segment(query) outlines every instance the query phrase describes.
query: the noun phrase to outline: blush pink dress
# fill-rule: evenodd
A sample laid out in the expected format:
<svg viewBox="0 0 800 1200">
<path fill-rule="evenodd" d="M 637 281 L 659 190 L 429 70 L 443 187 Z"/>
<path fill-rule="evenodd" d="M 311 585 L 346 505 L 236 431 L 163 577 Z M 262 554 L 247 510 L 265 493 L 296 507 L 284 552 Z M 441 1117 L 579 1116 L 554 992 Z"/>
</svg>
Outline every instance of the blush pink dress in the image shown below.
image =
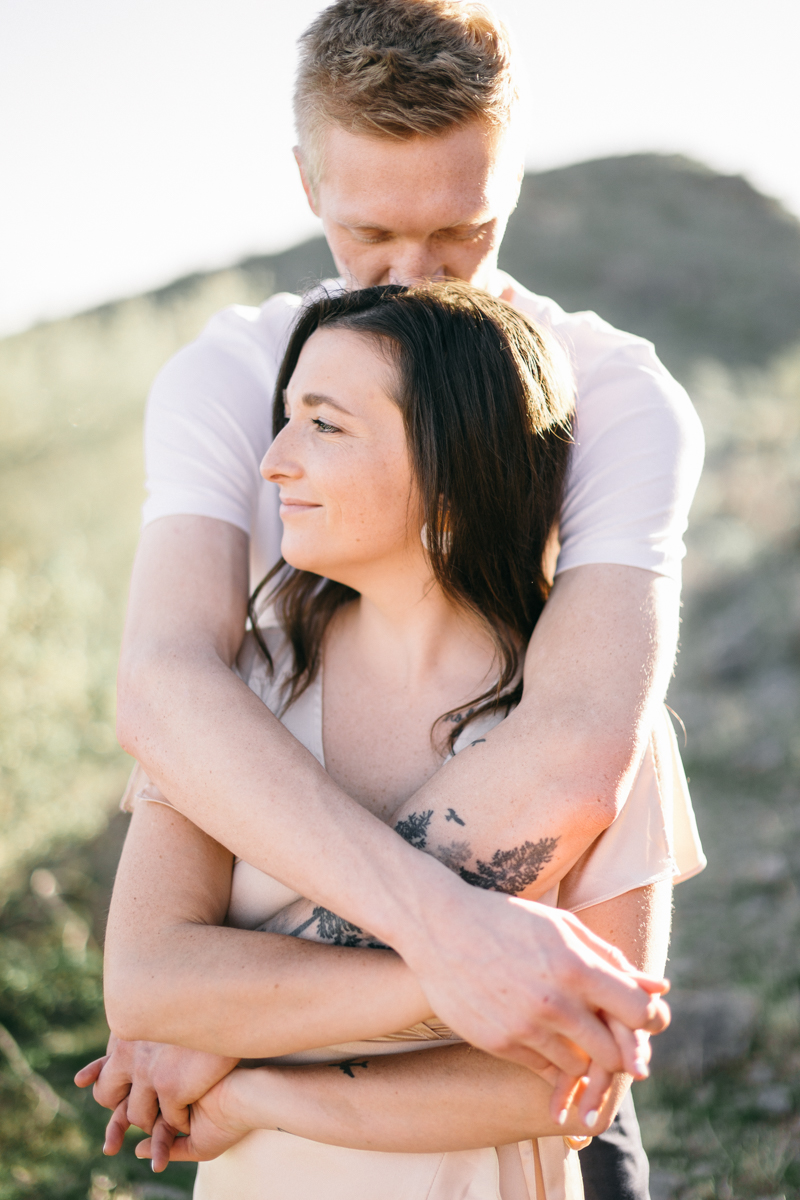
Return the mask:
<svg viewBox="0 0 800 1200">
<path fill-rule="evenodd" d="M 506 1145 L 443 1153 L 389 1153 L 332 1146 L 276 1131 L 256 1130 L 214 1161 L 199 1164 L 193 1200 L 584 1200 L 578 1153 L 561 1137 L 546 1137 Z M 577 912 L 639 887 L 667 879 L 680 883 L 706 866 L 673 730 L 663 709 L 641 762 L 631 793 L 618 817 L 542 902 Z M 246 638 L 236 665 L 240 676 L 324 767 L 321 676 L 287 711 L 281 713 L 283 688 L 291 667 L 291 651 L 281 630 L 263 629 L 276 668 L 271 675 L 251 633 Z M 228 923 L 236 927 L 282 932 L 281 913 L 301 897 L 297 893 L 241 859 L 234 864 Z M 462 1040 L 439 1021 L 433 1020 L 384 1036 L 266 1060 L 277 1065 L 340 1061 L 379 1054 L 427 1052 Z M 168 802 L 142 775 L 134 772 L 122 806 L 129 810 L 136 800 Z M 503 719 L 493 716 L 471 724 L 454 747 L 456 754 Z"/>
</svg>

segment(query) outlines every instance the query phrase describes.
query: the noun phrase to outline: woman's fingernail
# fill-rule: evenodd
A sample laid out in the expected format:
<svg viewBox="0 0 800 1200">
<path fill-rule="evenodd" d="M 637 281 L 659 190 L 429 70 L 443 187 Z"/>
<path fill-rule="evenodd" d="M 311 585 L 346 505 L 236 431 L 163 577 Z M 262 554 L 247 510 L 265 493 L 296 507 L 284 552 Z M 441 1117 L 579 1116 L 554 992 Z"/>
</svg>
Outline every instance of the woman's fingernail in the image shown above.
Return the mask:
<svg viewBox="0 0 800 1200">
<path fill-rule="evenodd" d="M 155 1161 L 151 1159 L 151 1170 L 156 1173 L 156 1168 Z"/>
<path fill-rule="evenodd" d="M 568 1114 L 567 1108 L 561 1110 L 558 1114 L 557 1118 L 557 1122 L 559 1126 L 563 1126 L 566 1122 Z"/>
<path fill-rule="evenodd" d="M 649 1068 L 647 1063 L 641 1058 L 634 1059 L 634 1073 L 644 1078 L 649 1077 Z"/>
<path fill-rule="evenodd" d="M 587 1128 L 593 1128 L 597 1122 L 598 1118 L 598 1110 L 592 1110 L 586 1114 L 584 1118 L 584 1123 Z"/>
</svg>

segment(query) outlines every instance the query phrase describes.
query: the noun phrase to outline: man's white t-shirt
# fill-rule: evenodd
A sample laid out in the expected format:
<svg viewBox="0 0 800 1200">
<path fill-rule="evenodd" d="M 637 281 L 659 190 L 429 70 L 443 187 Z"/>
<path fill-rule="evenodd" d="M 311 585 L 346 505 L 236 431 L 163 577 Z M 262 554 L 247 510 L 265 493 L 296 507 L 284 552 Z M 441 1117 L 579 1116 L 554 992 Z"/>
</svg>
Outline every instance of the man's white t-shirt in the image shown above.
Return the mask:
<svg viewBox="0 0 800 1200">
<path fill-rule="evenodd" d="M 566 314 L 554 301 L 534 295 L 501 272 L 498 290 L 519 309 L 553 331 L 567 348 L 575 372 L 577 421 L 561 525 L 557 572 L 586 564 L 609 563 L 644 568 L 680 581 L 684 531 L 703 461 L 703 429 L 686 393 L 660 363 L 650 342 L 618 331 L 593 313 Z M 278 369 L 301 299 L 285 293 L 273 296 L 259 307 L 232 306 L 213 317 L 198 338 L 173 357 L 156 377 L 149 399 L 144 433 L 148 495 L 143 512 L 144 524 L 168 515 L 189 514 L 221 519 L 250 535 L 252 583 L 257 583 L 280 556 L 281 529 L 276 485 L 263 481 L 258 468 L 271 440 L 273 395 Z"/>
</svg>

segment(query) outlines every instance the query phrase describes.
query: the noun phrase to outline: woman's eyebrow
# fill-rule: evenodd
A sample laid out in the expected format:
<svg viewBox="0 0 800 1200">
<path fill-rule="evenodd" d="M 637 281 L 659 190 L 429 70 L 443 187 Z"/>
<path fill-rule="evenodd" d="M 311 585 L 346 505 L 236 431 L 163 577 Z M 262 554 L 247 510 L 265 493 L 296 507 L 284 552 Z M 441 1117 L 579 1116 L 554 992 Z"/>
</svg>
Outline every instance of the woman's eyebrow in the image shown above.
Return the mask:
<svg viewBox="0 0 800 1200">
<path fill-rule="evenodd" d="M 353 415 L 351 411 L 347 409 L 340 403 L 328 395 L 313 393 L 305 393 L 302 397 L 303 404 L 309 407 L 317 407 L 324 404 L 334 408 L 347 415 Z"/>
</svg>

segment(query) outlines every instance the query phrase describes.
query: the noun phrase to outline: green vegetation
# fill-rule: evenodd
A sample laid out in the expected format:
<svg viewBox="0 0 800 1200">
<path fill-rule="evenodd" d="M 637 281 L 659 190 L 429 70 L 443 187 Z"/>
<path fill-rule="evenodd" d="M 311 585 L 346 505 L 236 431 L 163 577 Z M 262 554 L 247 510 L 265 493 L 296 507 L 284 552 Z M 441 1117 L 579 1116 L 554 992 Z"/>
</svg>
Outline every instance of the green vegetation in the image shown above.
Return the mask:
<svg viewBox="0 0 800 1200">
<path fill-rule="evenodd" d="M 688 726 L 687 766 L 710 867 L 678 890 L 671 974 L 676 986 L 676 1021 L 659 1048 L 660 1068 L 636 1096 L 654 1168 L 654 1200 L 800 1199 L 800 898 L 800 736 L 800 343 L 794 287 L 800 256 L 798 223 L 739 181 L 727 181 L 686 162 L 636 156 L 547 173 L 527 181 L 507 250 L 524 282 L 575 307 L 593 305 L 610 318 L 655 337 L 689 384 L 707 430 L 709 453 L 689 541 L 682 650 L 670 702 Z M 132 1156 L 133 1136 L 118 1160 L 100 1153 L 105 1114 L 70 1083 L 75 1069 L 104 1048 L 99 942 L 125 819 L 112 815 L 129 766 L 112 733 L 114 668 L 141 498 L 141 420 L 147 387 L 158 366 L 227 302 L 249 303 L 331 270 L 328 253 L 316 241 L 271 259 L 258 260 L 0 341 L 0 811 L 4 833 L 0 867 L 0 1200 L 102 1200 L 187 1195 L 194 1169 L 173 1167 L 158 1179 Z M 686 322 L 677 302 L 698 260 L 698 300 Z M 757 290 L 745 285 L 760 270 Z"/>
</svg>

